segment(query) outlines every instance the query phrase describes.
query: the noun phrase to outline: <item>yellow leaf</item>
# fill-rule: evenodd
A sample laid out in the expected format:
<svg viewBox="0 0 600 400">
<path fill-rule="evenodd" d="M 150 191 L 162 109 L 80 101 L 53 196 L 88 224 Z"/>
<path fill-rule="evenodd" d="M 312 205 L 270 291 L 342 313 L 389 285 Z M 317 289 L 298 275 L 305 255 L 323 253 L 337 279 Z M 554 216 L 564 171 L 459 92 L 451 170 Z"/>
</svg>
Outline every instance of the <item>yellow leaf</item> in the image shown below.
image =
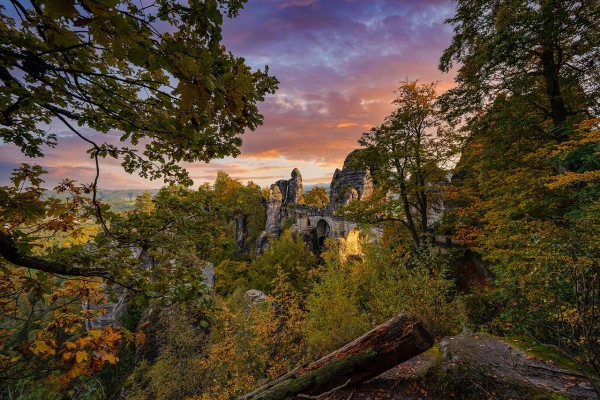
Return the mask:
<svg viewBox="0 0 600 400">
<path fill-rule="evenodd" d="M 44 340 L 37 339 L 35 340 L 34 340 L 32 345 L 30 349 L 34 355 L 52 355 L 56 354 L 56 350 L 48 345 L 48 341 Z"/>
<path fill-rule="evenodd" d="M 71 379 L 83 374 L 86 372 L 86 365 L 84 364 L 76 363 L 71 366 L 67 373 L 68 377 L 71 378 Z"/>
<path fill-rule="evenodd" d="M 113 342 L 120 340 L 122 336 L 120 332 L 112 329 L 113 328 L 109 326 L 106 330 L 105 337 L 104 337 L 106 341 Z"/>
<path fill-rule="evenodd" d="M 65 342 L 64 345 L 67 349 L 72 350 L 76 348 L 78 346 L 75 343 L 71 342 Z"/>
<path fill-rule="evenodd" d="M 81 363 L 83 361 L 87 361 L 89 356 L 87 352 L 83 351 L 77 351 L 76 354 L 76 361 L 77 363 Z"/>
<path fill-rule="evenodd" d="M 93 338 L 99 338 L 102 336 L 102 332 L 104 331 L 97 329 L 92 329 L 88 331 L 88 335 Z"/>
<path fill-rule="evenodd" d="M 139 332 L 135 334 L 135 337 L 134 342 L 136 347 L 146 342 L 146 336 L 143 332 Z"/>
</svg>

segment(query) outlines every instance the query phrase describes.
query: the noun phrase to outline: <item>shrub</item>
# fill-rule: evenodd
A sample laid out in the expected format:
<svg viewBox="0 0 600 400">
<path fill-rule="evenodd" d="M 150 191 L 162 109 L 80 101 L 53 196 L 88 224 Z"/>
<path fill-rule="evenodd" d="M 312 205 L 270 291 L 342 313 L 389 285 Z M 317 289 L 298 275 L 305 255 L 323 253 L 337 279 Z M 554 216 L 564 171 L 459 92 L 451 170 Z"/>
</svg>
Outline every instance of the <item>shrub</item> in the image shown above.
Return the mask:
<svg viewBox="0 0 600 400">
<path fill-rule="evenodd" d="M 317 261 L 316 257 L 299 235 L 290 231 L 284 231 L 281 237 L 272 241 L 269 248 L 262 254 L 258 256 L 253 265 L 254 273 L 252 284 L 256 288 L 269 293 L 275 288 L 273 283 L 280 270 L 285 274 L 292 288 L 296 291 L 306 293 L 310 288 L 310 277 L 311 271 L 316 267 Z"/>
<path fill-rule="evenodd" d="M 404 310 L 419 317 L 427 326 L 434 336 L 440 337 L 458 332 L 462 317 L 460 304 L 453 296 L 454 283 L 446 276 L 448 265 L 447 258 L 439 254 L 436 249 L 424 248 L 417 254 L 406 253 L 401 256 L 379 243 L 372 243 L 366 247 L 365 261 L 363 265 L 364 270 L 356 273 L 362 281 L 360 282 L 362 302 L 367 305 L 368 311 L 373 322 L 379 324 Z"/>
<path fill-rule="evenodd" d="M 328 250 L 322 254 L 325 262 L 325 268 L 312 292 L 307 299 L 307 308 L 308 312 L 306 324 L 306 336 L 313 355 L 320 355 L 328 353 L 359 336 L 369 329 L 369 321 L 365 313 L 359 309 L 355 283 L 352 278 L 348 264 L 341 261 L 338 252 L 337 245 L 332 241 L 327 241 Z"/>
</svg>

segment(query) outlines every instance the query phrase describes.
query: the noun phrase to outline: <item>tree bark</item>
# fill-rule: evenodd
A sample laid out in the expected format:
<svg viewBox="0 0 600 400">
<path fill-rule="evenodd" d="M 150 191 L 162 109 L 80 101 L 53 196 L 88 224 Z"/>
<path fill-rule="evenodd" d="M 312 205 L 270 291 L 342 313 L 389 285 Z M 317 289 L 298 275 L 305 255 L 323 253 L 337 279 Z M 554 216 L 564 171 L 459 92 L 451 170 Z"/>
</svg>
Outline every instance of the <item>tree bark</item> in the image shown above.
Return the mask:
<svg viewBox="0 0 600 400">
<path fill-rule="evenodd" d="M 540 56 L 542 64 L 545 81 L 546 91 L 546 95 L 551 107 L 551 115 L 554 127 L 562 127 L 566 123 L 567 117 L 567 112 L 563 97 L 561 93 L 559 79 L 560 64 L 556 62 L 553 49 L 549 46 L 545 46 Z"/>
<path fill-rule="evenodd" d="M 354 386 L 377 376 L 383 372 L 422 353 L 432 347 L 434 339 L 417 318 L 404 312 L 378 326 L 352 342 L 314 362 L 301 366 L 252 392 L 242 396 L 240 400 L 281 400 L 301 394 L 306 395 L 318 395 L 338 387 Z"/>
</svg>

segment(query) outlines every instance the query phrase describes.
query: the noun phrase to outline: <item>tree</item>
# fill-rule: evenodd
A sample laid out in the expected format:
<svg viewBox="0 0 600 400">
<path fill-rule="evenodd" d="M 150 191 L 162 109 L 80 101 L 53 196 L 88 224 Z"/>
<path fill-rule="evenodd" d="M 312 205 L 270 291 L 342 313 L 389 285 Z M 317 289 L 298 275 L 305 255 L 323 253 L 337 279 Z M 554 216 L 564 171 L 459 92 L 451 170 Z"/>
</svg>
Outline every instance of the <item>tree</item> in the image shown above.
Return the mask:
<svg viewBox="0 0 600 400">
<path fill-rule="evenodd" d="M 309 288 L 309 284 L 311 277 L 311 272 L 317 267 L 317 260 L 315 256 L 301 236 L 287 229 L 280 237 L 272 240 L 268 249 L 263 253 L 258 256 L 252 266 L 254 274 L 253 283 L 257 289 L 264 291 L 269 294 L 273 291 L 275 279 L 283 273 L 294 290 L 300 293 L 306 293 Z"/>
<path fill-rule="evenodd" d="M 305 204 L 316 207 L 322 208 L 326 207 L 329 203 L 329 198 L 327 192 L 324 187 L 316 186 L 307 193 L 304 199 Z"/>
<path fill-rule="evenodd" d="M 144 191 L 144 192 L 141 196 L 137 196 L 135 200 L 134 211 L 136 212 L 150 214 L 154 210 L 154 206 L 152 202 L 152 195 L 148 191 Z"/>
<path fill-rule="evenodd" d="M 256 104 L 276 88 L 277 82 L 265 69 L 252 72 L 242 59 L 231 54 L 220 44 L 223 15 L 235 17 L 245 1 L 209 1 L 193 0 L 185 4 L 170 0 L 161 0 L 144 6 L 132 1 L 44 0 L 26 5 L 18 0 L 10 0 L 15 16 L 9 16 L 6 5 L 0 6 L 0 55 L 0 138 L 6 143 L 13 143 L 28 157 L 43 157 L 45 147 L 60 145 L 60 137 L 46 125 L 59 122 L 91 147 L 88 151 L 96 166 L 96 177 L 90 188 L 97 214 L 101 218 L 101 208 L 95 197 L 101 158 L 109 157 L 121 160 L 123 168 L 130 173 L 135 171 L 143 177 L 192 184 L 186 172 L 178 162 L 208 161 L 212 158 L 239 154 L 240 136 L 246 128 L 253 129 L 263 121 Z M 9 228 L 3 221 L 0 231 L 0 254 L 12 264 L 64 275 L 108 275 L 106 270 L 89 270 L 56 261 L 38 260 L 23 252 L 20 243 L 26 235 L 18 224 Z M 103 133 L 116 130 L 121 140 L 131 145 L 118 147 L 108 142 L 98 143 L 85 136 L 82 126 Z M 39 222 L 45 217 L 38 213 L 36 221 L 29 219 L 28 223 Z M 38 209 L 46 205 L 38 196 Z"/>
<path fill-rule="evenodd" d="M 454 227 L 453 237 L 467 242 L 470 249 L 481 255 L 484 265 L 495 274 L 488 290 L 475 294 L 465 303 L 472 307 L 470 314 L 476 324 L 487 324 L 487 328 L 505 333 L 527 335 L 585 366 L 580 372 L 589 375 L 590 367 L 595 368 L 595 384 L 597 388 L 600 368 L 597 337 L 600 326 L 597 302 L 600 285 L 597 276 L 600 249 L 598 245 L 600 177 L 598 152 L 600 148 L 600 133 L 597 120 L 586 121 L 573 131 L 569 141 L 558 142 L 535 127 L 536 107 L 519 97 L 501 95 L 495 99 L 488 112 L 469 125 L 470 136 L 462 152 L 451 187 L 446 192 Z M 473 297 L 494 306 L 484 311 L 476 306 Z M 477 314 L 486 318 L 477 321 Z"/>
<path fill-rule="evenodd" d="M 561 140 L 566 138 L 564 129 L 570 116 L 584 115 L 599 111 L 600 88 L 596 63 L 600 56 L 600 35 L 597 28 L 597 22 L 600 15 L 600 5 L 599 1 L 557 0 L 514 0 L 490 2 L 475 0 L 459 0 L 455 16 L 446 21 L 454 26 L 454 36 L 451 44 L 445 51 L 440 61 L 440 69 L 447 72 L 455 61 L 461 65 L 456 78 L 458 86 L 448 92 L 445 98 L 446 107 L 455 115 L 476 114 L 487 107 L 496 96 L 503 94 L 523 98 L 536 107 L 542 121 L 548 119 L 552 121 L 554 137 Z M 541 97 L 537 95 L 541 91 L 545 94 Z"/>
<path fill-rule="evenodd" d="M 236 245 L 235 254 L 230 254 L 233 256 L 247 256 L 250 248 L 254 248 L 254 242 L 265 226 L 266 213 L 262 201 L 262 196 L 260 187 L 252 182 L 248 182 L 245 186 L 237 180 L 233 179 L 223 171 L 219 171 L 213 187 L 218 209 L 223 213 L 227 215 L 227 221 L 231 226 L 231 237 L 235 237 Z"/>
<path fill-rule="evenodd" d="M 436 102 L 436 84 L 420 84 L 416 81 L 404 81 L 395 92 L 397 96 L 393 103 L 398 107 L 385 120 L 383 124 L 363 134 L 358 142 L 368 150 L 360 157 L 366 158 L 367 165 L 374 164 L 379 166 L 376 176 L 379 194 L 372 197 L 372 200 L 353 208 L 360 214 L 362 208 L 372 212 L 376 220 L 398 220 L 409 232 L 414 248 L 418 249 L 425 243 L 431 232 L 433 214 L 440 209 L 443 184 L 447 181 L 446 174 L 453 156 L 458 152 L 458 136 L 444 121 Z"/>
<path fill-rule="evenodd" d="M 186 5 L 170 0 L 162 0 L 143 7 L 132 1 L 45 0 L 26 7 L 20 0 L 10 0 L 17 17 L 12 19 L 2 6 L 2 35 L 0 75 L 1 138 L 7 143 L 15 143 L 29 157 L 43 156 L 42 145 L 57 145 L 57 135 L 43 126 L 56 118 L 90 145 L 90 157 L 123 157 L 123 166 L 129 172 L 137 171 L 150 178 L 189 179 L 176 162 L 207 161 L 215 157 L 239 154 L 240 136 L 246 128 L 254 129 L 263 120 L 255 105 L 276 88 L 276 81 L 264 71 L 251 72 L 243 59 L 228 53 L 220 43 L 223 12 L 234 18 L 244 1 L 191 1 Z M 86 126 L 104 133 L 112 129 L 120 130 L 120 139 L 135 145 L 144 139 L 143 159 L 134 148 L 92 143 L 76 126 Z"/>
</svg>

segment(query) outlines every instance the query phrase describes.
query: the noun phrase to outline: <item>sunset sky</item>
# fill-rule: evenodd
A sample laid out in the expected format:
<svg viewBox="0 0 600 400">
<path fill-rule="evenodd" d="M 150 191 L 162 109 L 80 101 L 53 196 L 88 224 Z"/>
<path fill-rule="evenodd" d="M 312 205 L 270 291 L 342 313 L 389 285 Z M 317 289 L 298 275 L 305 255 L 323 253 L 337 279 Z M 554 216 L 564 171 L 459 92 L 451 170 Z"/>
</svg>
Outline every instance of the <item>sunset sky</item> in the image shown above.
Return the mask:
<svg viewBox="0 0 600 400">
<path fill-rule="evenodd" d="M 269 64 L 270 72 L 280 80 L 280 89 L 259 106 L 265 123 L 255 131 L 245 133 L 241 156 L 211 162 L 186 165 L 196 184 L 214 180 L 217 171 L 223 170 L 242 181 L 252 180 L 263 187 L 277 180 L 289 177 L 292 169 L 298 166 L 306 184 L 329 183 L 335 168 L 340 167 L 346 155 L 356 147 L 361 133 L 380 123 L 392 109 L 393 90 L 401 80 L 438 81 L 441 91 L 452 86 L 452 75 L 442 74 L 437 70 L 439 57 L 451 38 L 451 28 L 442 22 L 453 14 L 454 3 L 445 0 L 249 0 L 237 19 L 225 21 L 224 30 L 224 46 L 236 55 L 244 57 L 254 69 Z M 48 150 L 44 159 L 28 160 L 13 146 L 0 145 L 0 185 L 7 185 L 11 169 L 22 162 L 39 163 L 48 170 L 47 184 L 51 186 L 63 177 L 90 183 L 94 172 L 92 160 L 86 157 L 86 144 L 74 136 L 61 136 L 56 149 Z M 104 160 L 99 185 L 103 189 L 156 188 L 162 186 L 162 182 L 146 180 L 124 173 L 116 161 Z M 101 135 L 84 129 L 90 138 L 102 142 Z M 61 126 L 52 126 L 60 133 Z"/>
</svg>

